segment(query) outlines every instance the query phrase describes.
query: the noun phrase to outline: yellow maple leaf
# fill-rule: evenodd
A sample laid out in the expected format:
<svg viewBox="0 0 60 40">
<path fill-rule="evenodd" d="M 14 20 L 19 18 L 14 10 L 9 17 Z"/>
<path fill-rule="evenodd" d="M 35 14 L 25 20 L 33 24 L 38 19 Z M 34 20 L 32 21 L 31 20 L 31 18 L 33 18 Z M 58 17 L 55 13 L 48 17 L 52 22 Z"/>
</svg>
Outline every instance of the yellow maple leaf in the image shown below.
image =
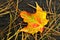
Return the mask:
<svg viewBox="0 0 60 40">
<path fill-rule="evenodd" d="M 37 1 L 36 4 L 36 13 L 34 13 L 32 14 L 26 11 L 22 11 L 20 12 L 20 16 L 25 20 L 23 21 L 28 23 L 27 27 L 22 28 L 20 31 L 26 32 L 32 34 L 37 33 L 39 31 L 42 33 L 45 25 L 49 22 L 48 21 L 46 18 L 46 14 L 47 15 L 46 11 L 43 11 L 41 7 L 37 4 Z"/>
</svg>

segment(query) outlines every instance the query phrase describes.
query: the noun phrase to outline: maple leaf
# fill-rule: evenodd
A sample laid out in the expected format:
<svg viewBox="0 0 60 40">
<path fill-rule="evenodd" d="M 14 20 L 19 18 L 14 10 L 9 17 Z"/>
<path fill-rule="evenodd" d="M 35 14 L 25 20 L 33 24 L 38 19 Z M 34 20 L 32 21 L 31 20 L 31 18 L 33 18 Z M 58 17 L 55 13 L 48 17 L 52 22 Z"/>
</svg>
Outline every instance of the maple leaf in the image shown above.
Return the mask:
<svg viewBox="0 0 60 40">
<path fill-rule="evenodd" d="M 36 13 L 34 13 L 32 14 L 26 11 L 22 11 L 20 12 L 20 16 L 25 20 L 23 21 L 28 23 L 28 25 L 20 30 L 21 31 L 26 32 L 32 34 L 37 33 L 39 31 L 42 33 L 45 25 L 49 22 L 48 21 L 46 18 L 46 14 L 47 15 L 46 11 L 43 11 L 41 7 L 37 4 L 37 1 L 36 4 Z"/>
</svg>

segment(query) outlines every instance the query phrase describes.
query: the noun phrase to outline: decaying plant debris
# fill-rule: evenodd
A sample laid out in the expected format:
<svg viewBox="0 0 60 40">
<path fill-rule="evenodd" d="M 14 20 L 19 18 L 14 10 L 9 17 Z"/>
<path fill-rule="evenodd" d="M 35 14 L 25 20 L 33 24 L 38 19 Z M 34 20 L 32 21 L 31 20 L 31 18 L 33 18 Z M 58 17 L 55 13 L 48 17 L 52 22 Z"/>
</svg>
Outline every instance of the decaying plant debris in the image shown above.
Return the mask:
<svg viewBox="0 0 60 40">
<path fill-rule="evenodd" d="M 0 40 L 42 40 L 40 39 L 45 40 L 60 40 L 59 36 L 60 38 L 60 6 L 59 3 L 60 5 L 60 0 L 36 0 L 38 1 L 34 0 L 28 0 L 30 1 L 26 0 L 2 0 L 4 1 L 1 0 L 0 3 Z M 35 7 L 36 7 L 35 2 L 36 2 L 41 6 L 43 10 L 47 12 L 47 19 L 50 21 L 46 24 L 48 25 L 45 25 L 44 29 L 45 28 L 43 33 L 37 32 L 39 33 L 34 33 L 36 34 L 32 35 L 28 33 L 23 32 L 19 32 L 19 30 L 23 28 L 29 24 L 23 21 L 24 19 L 23 18 L 19 16 L 19 13 L 24 10 L 30 12 L 31 13 L 35 13 L 36 12 Z M 32 6 L 32 7 L 31 8 L 31 6 Z"/>
</svg>

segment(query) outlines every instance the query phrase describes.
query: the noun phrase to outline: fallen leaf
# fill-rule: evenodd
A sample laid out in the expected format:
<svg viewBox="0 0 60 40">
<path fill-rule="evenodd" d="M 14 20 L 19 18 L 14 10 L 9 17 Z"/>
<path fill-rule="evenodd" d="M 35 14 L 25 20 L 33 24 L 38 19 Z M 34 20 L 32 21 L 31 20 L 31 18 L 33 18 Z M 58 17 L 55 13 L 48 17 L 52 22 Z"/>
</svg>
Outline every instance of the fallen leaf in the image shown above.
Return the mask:
<svg viewBox="0 0 60 40">
<path fill-rule="evenodd" d="M 25 20 L 23 21 L 28 23 L 28 25 L 20 30 L 21 31 L 26 32 L 32 34 L 34 34 L 38 32 L 39 31 L 42 33 L 44 29 L 44 27 L 48 22 L 47 18 L 46 20 L 46 16 L 47 14 L 45 10 L 44 12 L 40 6 L 39 6 L 37 2 L 36 3 L 36 13 L 34 13 L 32 14 L 26 11 L 22 11 L 20 12 L 20 16 Z"/>
</svg>

